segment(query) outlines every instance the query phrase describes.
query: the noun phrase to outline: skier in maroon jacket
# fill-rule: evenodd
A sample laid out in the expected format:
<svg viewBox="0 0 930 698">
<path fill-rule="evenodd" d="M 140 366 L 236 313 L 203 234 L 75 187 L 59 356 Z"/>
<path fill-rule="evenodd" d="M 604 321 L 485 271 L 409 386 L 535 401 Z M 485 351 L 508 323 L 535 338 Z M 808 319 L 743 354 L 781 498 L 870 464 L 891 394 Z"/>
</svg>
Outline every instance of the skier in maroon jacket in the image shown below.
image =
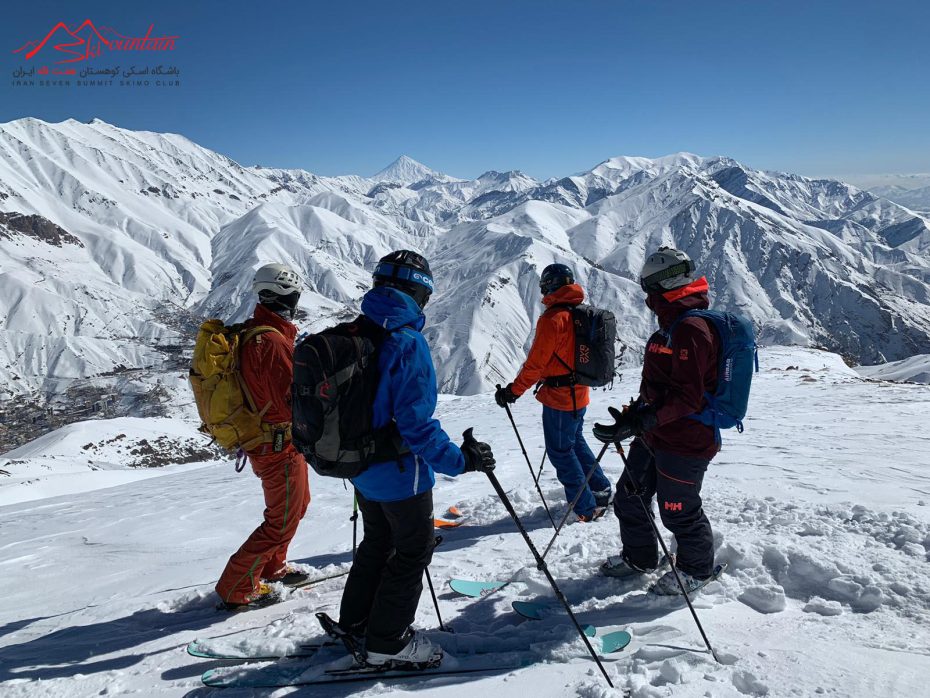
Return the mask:
<svg viewBox="0 0 930 698">
<path fill-rule="evenodd" d="M 659 565 L 657 541 L 639 497 L 651 508 L 652 498 L 657 495 L 661 521 L 675 536 L 677 544 L 677 568 L 687 589 L 698 589 L 714 572 L 714 552 L 712 528 L 702 508 L 701 487 L 707 466 L 719 449 L 714 428 L 689 417 L 705 407 L 705 393 L 713 394 L 716 388 L 719 339 L 706 320 L 690 316 L 677 323 L 670 344 L 666 332 L 685 311 L 709 308 L 707 278 L 695 278 L 693 261 L 683 252 L 663 246 L 646 260 L 639 281 L 647 294 L 646 304 L 657 316 L 660 328 L 647 342 L 639 397 L 622 411 L 608 408 L 616 423 L 595 425 L 594 435 L 604 443 L 616 443 L 633 436 L 626 467 L 618 483 L 614 508 L 620 523 L 622 554 L 608 558 L 601 570 L 608 576 L 625 577 L 652 571 Z M 656 583 L 654 590 L 662 595 L 682 593 L 671 570 Z"/>
</svg>

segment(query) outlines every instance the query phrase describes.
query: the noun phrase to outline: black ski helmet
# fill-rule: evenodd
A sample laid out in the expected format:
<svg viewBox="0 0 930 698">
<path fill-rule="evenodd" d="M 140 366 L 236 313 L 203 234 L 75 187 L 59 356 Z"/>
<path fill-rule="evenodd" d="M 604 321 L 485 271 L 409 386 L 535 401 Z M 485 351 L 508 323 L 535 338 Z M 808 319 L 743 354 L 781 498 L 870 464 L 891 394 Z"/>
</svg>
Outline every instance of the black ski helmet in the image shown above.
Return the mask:
<svg viewBox="0 0 930 698">
<path fill-rule="evenodd" d="M 421 309 L 425 306 L 433 291 L 434 286 L 431 272 L 428 262 L 421 254 L 408 250 L 399 250 L 388 254 L 380 259 L 373 273 L 374 287 L 385 286 L 395 288 L 411 296 L 417 303 Z"/>
<path fill-rule="evenodd" d="M 543 295 L 547 295 L 564 286 L 575 282 L 574 276 L 572 270 L 566 265 L 558 263 L 554 263 L 549 265 L 544 269 L 540 278 L 540 289 Z"/>
<path fill-rule="evenodd" d="M 694 281 L 695 264 L 685 252 L 674 248 L 662 246 L 646 259 L 640 275 L 640 285 L 645 293 L 661 293 L 684 286 Z"/>
</svg>

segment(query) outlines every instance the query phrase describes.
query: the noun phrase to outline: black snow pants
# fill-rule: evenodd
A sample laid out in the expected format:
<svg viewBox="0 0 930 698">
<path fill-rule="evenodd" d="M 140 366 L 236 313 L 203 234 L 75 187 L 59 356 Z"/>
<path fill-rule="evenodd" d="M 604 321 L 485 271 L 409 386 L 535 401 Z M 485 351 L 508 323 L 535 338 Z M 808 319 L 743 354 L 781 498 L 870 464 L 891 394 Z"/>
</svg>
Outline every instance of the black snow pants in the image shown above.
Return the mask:
<svg viewBox="0 0 930 698">
<path fill-rule="evenodd" d="M 700 579 L 712 575 L 714 563 L 714 549 L 711 525 L 702 508 L 701 489 L 703 478 L 709 461 L 658 451 L 652 452 L 638 437 L 631 444 L 628 457 L 628 467 L 621 476 L 614 501 L 614 509 L 620 524 L 621 539 L 624 554 L 631 563 L 639 567 L 652 568 L 658 564 L 657 541 L 645 511 L 636 496 L 627 496 L 623 486 L 625 478 L 630 477 L 630 471 L 638 476 L 644 491 L 642 498 L 647 508 L 652 509 L 652 498 L 657 495 L 660 515 L 663 526 L 674 534 L 677 544 L 677 565 L 683 571 Z"/>
<path fill-rule="evenodd" d="M 431 559 L 434 546 L 433 492 L 429 490 L 408 499 L 395 502 L 375 502 L 366 499 L 356 490 L 357 498 L 363 521 L 363 536 L 345 586 L 340 609 L 339 625 L 354 633 L 366 633 L 366 649 L 391 655 L 401 650 L 405 644 L 401 638 L 414 620 L 423 587 L 423 574 Z"/>
</svg>

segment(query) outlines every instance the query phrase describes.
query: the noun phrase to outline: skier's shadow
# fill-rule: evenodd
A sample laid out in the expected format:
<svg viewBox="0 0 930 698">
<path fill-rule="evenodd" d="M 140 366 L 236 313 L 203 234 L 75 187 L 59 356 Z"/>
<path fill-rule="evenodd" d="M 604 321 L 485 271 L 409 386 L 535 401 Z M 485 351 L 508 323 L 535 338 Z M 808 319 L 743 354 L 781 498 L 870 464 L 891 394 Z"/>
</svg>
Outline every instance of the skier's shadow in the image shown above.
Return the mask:
<svg viewBox="0 0 930 698">
<path fill-rule="evenodd" d="M 73 676 L 76 671 L 87 674 L 125 669 L 142 660 L 146 655 L 142 653 L 129 654 L 89 663 L 86 660 L 139 646 L 186 630 L 199 630 L 228 620 L 228 616 L 215 610 L 213 599 L 197 599 L 166 613 L 155 608 L 138 611 L 128 616 L 87 625 L 66 627 L 22 643 L 0 647 L 0 683 L 13 679 L 53 679 Z"/>
</svg>

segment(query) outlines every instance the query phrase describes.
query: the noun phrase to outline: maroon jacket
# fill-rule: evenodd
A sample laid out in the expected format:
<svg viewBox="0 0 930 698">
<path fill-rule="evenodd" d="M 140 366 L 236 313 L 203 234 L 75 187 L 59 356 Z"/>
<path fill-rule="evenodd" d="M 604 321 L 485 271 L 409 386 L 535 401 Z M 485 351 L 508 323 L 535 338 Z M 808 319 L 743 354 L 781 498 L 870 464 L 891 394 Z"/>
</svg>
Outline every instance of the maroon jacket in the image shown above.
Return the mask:
<svg viewBox="0 0 930 698">
<path fill-rule="evenodd" d="M 704 392 L 712 393 L 716 390 L 719 340 L 707 321 L 700 318 L 686 318 L 677 325 L 669 348 L 665 331 L 686 310 L 709 308 L 708 285 L 704 277 L 686 286 L 661 294 L 649 294 L 646 305 L 656 313 L 661 329 L 647 341 L 640 393 L 645 402 L 656 407 L 657 426 L 645 434 L 645 441 L 651 448 L 685 456 L 710 460 L 718 452 L 714 429 L 687 417 L 702 410 L 705 405 Z"/>
</svg>

